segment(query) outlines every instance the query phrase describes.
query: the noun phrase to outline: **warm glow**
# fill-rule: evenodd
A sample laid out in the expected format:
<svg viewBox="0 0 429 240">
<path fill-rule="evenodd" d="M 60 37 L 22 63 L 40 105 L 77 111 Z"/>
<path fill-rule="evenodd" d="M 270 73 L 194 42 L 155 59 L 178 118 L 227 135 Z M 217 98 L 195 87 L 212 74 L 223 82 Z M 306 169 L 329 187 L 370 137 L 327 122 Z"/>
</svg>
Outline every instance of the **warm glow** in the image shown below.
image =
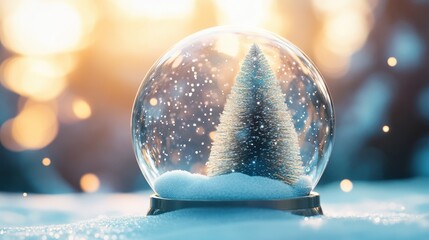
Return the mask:
<svg viewBox="0 0 429 240">
<path fill-rule="evenodd" d="M 48 158 L 46 157 L 42 159 L 42 165 L 45 166 L 49 166 L 51 164 L 51 160 Z"/>
<path fill-rule="evenodd" d="M 209 134 L 210 139 L 213 141 L 215 138 L 216 132 L 215 131 L 211 131 Z"/>
<path fill-rule="evenodd" d="M 324 32 L 324 44 L 332 51 L 338 54 L 349 56 L 360 48 L 364 43 L 369 32 L 369 28 L 364 15 L 358 11 L 352 10 L 348 10 L 327 18 L 325 25 Z"/>
<path fill-rule="evenodd" d="M 227 0 L 216 0 L 219 10 L 219 20 L 221 25 L 228 24 L 238 25 L 257 26 L 261 26 L 269 19 L 272 1 L 266 0 L 256 0 L 252 1 L 240 0 L 231 1 Z"/>
<path fill-rule="evenodd" d="M 156 106 L 158 104 L 158 100 L 155 98 L 151 98 L 149 101 L 150 105 L 152 106 Z"/>
<path fill-rule="evenodd" d="M 389 57 L 387 60 L 387 64 L 391 67 L 393 67 L 397 65 L 397 59 L 394 57 Z"/>
<path fill-rule="evenodd" d="M 12 134 L 12 129 L 13 119 L 9 119 L 2 124 L 0 128 L 0 144 L 9 150 L 14 151 L 19 151 L 26 150 L 22 147 L 13 139 Z"/>
<path fill-rule="evenodd" d="M 322 1 L 318 0 L 314 0 L 312 1 L 313 5 L 316 9 L 317 10 L 326 14 L 334 14 L 346 9 L 358 9 L 364 13 L 368 13 L 370 10 L 370 6 L 367 1 L 355 0 L 344 0 L 340 1 L 336 0 L 324 0 Z"/>
<path fill-rule="evenodd" d="M 15 57 L 10 59 L 9 59 L 2 64 L 1 71 L 1 75 L 3 76 L 2 83 L 5 87 L 23 96 L 29 97 L 36 100 L 43 101 L 52 99 L 59 95 L 64 90 L 66 83 L 65 75 L 67 70 L 67 66 L 62 66 L 57 62 L 52 59 L 51 61 L 42 58 L 20 57 Z"/>
<path fill-rule="evenodd" d="M 323 46 L 316 46 L 314 50 L 315 58 L 318 62 L 318 66 L 323 70 L 323 72 L 331 76 L 332 77 L 341 77 L 345 75 L 348 70 L 350 66 L 350 60 L 348 56 L 338 55 Z"/>
<path fill-rule="evenodd" d="M 73 112 L 77 118 L 82 119 L 86 119 L 90 117 L 92 112 L 90 105 L 84 100 L 80 99 L 75 99 L 72 104 L 72 108 Z"/>
<path fill-rule="evenodd" d="M 99 189 L 100 185 L 100 183 L 99 179 L 96 174 L 90 173 L 86 173 L 88 174 L 85 174 L 81 177 L 80 182 L 81 189 L 85 192 L 95 192 Z"/>
<path fill-rule="evenodd" d="M 350 59 L 351 55 L 357 51 L 362 47 L 366 40 L 373 23 L 373 17 L 371 7 L 368 2 L 357 0 L 346 0 L 342 1 L 330 0 L 326 0 L 322 1 L 314 0 L 313 5 L 316 11 L 316 14 L 320 15 L 322 26 L 322 30 L 314 46 L 314 50 L 318 65 L 325 73 L 332 77 L 339 78 L 345 75 L 349 68 Z"/>
<path fill-rule="evenodd" d="M 24 108 L 14 120 L 13 120 L 11 128 L 11 134 L 15 142 L 25 149 L 39 149 L 43 148 L 52 142 L 56 136 L 58 131 L 58 122 L 56 118 L 56 114 L 50 106 L 38 103 L 27 103 Z"/>
<path fill-rule="evenodd" d="M 191 13 L 194 7 L 195 0 L 180 0 L 173 3 L 169 0 L 155 0 L 157 1 L 149 0 L 112 0 L 125 15 L 129 17 L 148 17 L 154 19 L 161 19 L 182 17 L 187 15 Z"/>
<path fill-rule="evenodd" d="M 343 192 L 348 192 L 352 191 L 353 187 L 353 183 L 348 179 L 343 179 L 340 183 L 340 187 Z"/>
<path fill-rule="evenodd" d="M 10 1 L 7 6 L 9 10 L 4 12 L 5 15 L 2 20 L 2 33 L 0 38 L 5 46 L 11 50 L 21 54 L 49 54 L 76 50 L 79 46 L 83 38 L 85 21 L 75 3 L 70 0 L 56 0 L 58 1 L 44 0 L 35 1 L 27 0 L 22 0 L 18 1 Z"/>
<path fill-rule="evenodd" d="M 237 36 L 230 35 L 226 35 L 219 38 L 216 43 L 216 49 L 220 52 L 227 54 L 234 57 L 234 55 L 235 57 L 240 49 L 239 48 L 240 45 L 239 40 Z"/>
<path fill-rule="evenodd" d="M 386 133 L 390 131 L 390 127 L 388 125 L 384 125 L 382 128 L 382 131 Z"/>
</svg>

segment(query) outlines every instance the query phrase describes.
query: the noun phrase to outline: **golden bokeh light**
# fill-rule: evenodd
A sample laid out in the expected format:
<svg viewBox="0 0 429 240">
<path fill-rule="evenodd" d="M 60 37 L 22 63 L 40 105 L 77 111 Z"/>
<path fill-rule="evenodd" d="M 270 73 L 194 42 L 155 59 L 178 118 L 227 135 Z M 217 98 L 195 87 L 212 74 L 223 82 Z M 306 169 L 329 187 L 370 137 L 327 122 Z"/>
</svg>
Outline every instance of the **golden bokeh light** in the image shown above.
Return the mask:
<svg viewBox="0 0 429 240">
<path fill-rule="evenodd" d="M 213 141 L 214 141 L 216 135 L 216 131 L 211 131 L 209 134 L 210 139 Z"/>
<path fill-rule="evenodd" d="M 88 30 L 86 25 L 91 25 L 92 21 L 86 19 L 80 11 L 78 1 L 66 0 L 51 1 L 47 0 L 34 1 L 28 0 L 21 0 L 17 1 L 8 1 L 8 3 L 3 3 L 8 10 L 3 12 L 1 37 L 0 38 L 5 47 L 15 52 L 22 54 L 49 54 L 73 51 L 80 48 L 84 35 Z"/>
<path fill-rule="evenodd" d="M 155 98 L 151 98 L 149 101 L 150 105 L 152 106 L 156 106 L 158 104 L 158 100 Z"/>
<path fill-rule="evenodd" d="M 1 71 L 2 80 L 1 83 L 7 88 L 18 94 L 37 100 L 42 101 L 50 100 L 58 96 L 63 91 L 66 86 L 65 71 L 70 69 L 62 69 L 60 65 L 62 63 L 58 63 L 41 58 L 23 57 L 14 57 L 9 59 L 2 64 Z M 67 68 L 67 65 L 62 67 Z"/>
<path fill-rule="evenodd" d="M 352 191 L 353 187 L 353 183 L 348 179 L 343 179 L 340 183 L 340 187 L 343 192 L 348 192 Z"/>
<path fill-rule="evenodd" d="M 351 55 L 360 49 L 364 44 L 367 38 L 373 23 L 373 17 L 370 4 L 365 1 L 354 0 L 340 1 L 331 0 L 321 1 L 315 0 L 312 2 L 317 14 L 321 15 L 323 20 L 322 25 L 322 31 L 317 41 L 319 44 L 314 44 L 314 50 L 318 65 L 327 75 L 337 78 L 344 76 L 348 70 Z"/>
<path fill-rule="evenodd" d="M 269 0 L 256 0 L 252 1 L 240 0 L 233 1 L 225 0 L 217 0 L 216 3 L 219 10 L 219 24 L 241 25 L 261 27 L 266 23 L 270 15 L 271 6 L 273 5 L 273 1 Z"/>
<path fill-rule="evenodd" d="M 13 119 L 11 129 L 11 135 L 15 142 L 25 149 L 39 149 L 43 148 L 52 142 L 55 138 L 58 132 L 58 123 L 55 112 L 52 107 L 44 104 L 38 103 L 27 103 L 17 117 Z"/>
<path fill-rule="evenodd" d="M 227 54 L 231 56 L 236 56 L 240 49 L 240 47 L 239 49 L 240 43 L 238 37 L 231 35 L 228 35 L 220 37 L 216 43 L 216 49 L 220 52 Z"/>
<path fill-rule="evenodd" d="M 397 65 L 397 59 L 394 57 L 389 57 L 387 60 L 387 64 L 391 67 L 393 67 Z"/>
<path fill-rule="evenodd" d="M 320 68 L 324 70 L 322 71 L 332 77 L 341 77 L 345 75 L 349 69 L 350 65 L 350 59 L 346 56 L 337 55 L 337 54 L 333 52 L 326 48 L 322 45 L 323 46 L 316 47 L 314 50 L 315 58 L 317 61 Z"/>
<path fill-rule="evenodd" d="M 361 48 L 364 43 L 369 32 L 369 27 L 366 19 L 362 14 L 355 10 L 348 10 L 327 18 L 325 25 L 324 32 L 324 44 L 332 51 L 340 55 L 344 55 L 349 56 L 356 51 Z"/>
<path fill-rule="evenodd" d="M 50 166 L 51 162 L 50 158 L 48 158 L 46 157 L 42 159 L 42 165 L 48 167 L 46 166 Z"/>
<path fill-rule="evenodd" d="M 321 12 L 325 14 L 334 14 L 346 9 L 358 9 L 363 13 L 368 13 L 371 11 L 371 7 L 368 1 L 354 0 L 346 0 L 342 1 L 332 0 L 322 0 L 324 1 L 317 0 L 313 0 L 312 3 L 316 10 Z"/>
<path fill-rule="evenodd" d="M 82 190 L 82 191 L 90 193 L 92 192 L 96 192 L 99 189 L 100 185 L 100 181 L 97 175 L 96 175 L 92 173 L 87 173 L 83 175 L 82 176 L 80 179 L 80 186 Z"/>
<path fill-rule="evenodd" d="M 384 133 L 388 133 L 390 131 L 390 127 L 388 125 L 384 125 L 382 128 L 382 130 Z"/>
<path fill-rule="evenodd" d="M 79 114 L 79 103 L 82 99 L 81 97 L 77 96 L 74 94 L 66 91 L 57 98 L 55 100 L 55 104 L 62 107 L 57 108 L 57 115 L 58 119 L 61 124 L 72 124 L 77 123 L 83 120 L 82 118 L 78 117 L 76 113 L 75 112 L 75 107 L 78 114 Z M 91 112 L 90 116 L 94 115 L 93 114 L 93 110 L 91 104 L 90 107 L 90 113 Z M 86 100 L 82 100 L 85 102 L 89 105 L 89 104 Z M 81 117 L 85 114 L 80 113 L 83 114 L 78 116 L 82 116 Z M 85 113 L 86 116 L 89 113 Z M 82 104 L 85 105 L 87 104 Z"/>
<path fill-rule="evenodd" d="M 137 18 L 140 17 L 145 17 L 153 19 L 163 19 L 183 17 L 188 15 L 194 10 L 195 0 L 181 0 L 176 2 L 179 4 L 174 4 L 169 0 L 159 0 L 155 1 L 151 0 L 111 0 L 118 8 L 122 13 L 121 15 L 125 17 Z"/>
<path fill-rule="evenodd" d="M 21 151 L 26 149 L 24 148 L 17 143 L 16 142 L 13 138 L 12 135 L 12 127 L 13 119 L 9 119 L 2 124 L 0 128 L 0 142 L 2 145 L 3 146 L 9 150 L 14 151 Z"/>
<path fill-rule="evenodd" d="M 92 113 L 91 107 L 88 102 L 84 101 L 86 100 L 81 99 L 77 98 L 79 99 L 75 99 L 72 104 L 72 108 L 73 112 L 77 118 L 82 119 L 86 119 L 90 117 Z"/>
</svg>

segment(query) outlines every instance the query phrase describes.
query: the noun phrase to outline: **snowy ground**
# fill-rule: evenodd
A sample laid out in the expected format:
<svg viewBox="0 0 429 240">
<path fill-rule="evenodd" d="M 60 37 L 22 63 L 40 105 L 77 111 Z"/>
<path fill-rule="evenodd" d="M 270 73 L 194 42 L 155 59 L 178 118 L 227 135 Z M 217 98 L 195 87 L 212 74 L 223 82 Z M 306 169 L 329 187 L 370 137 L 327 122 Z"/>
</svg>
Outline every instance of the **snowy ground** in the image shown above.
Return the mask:
<svg viewBox="0 0 429 240">
<path fill-rule="evenodd" d="M 191 209 L 177 211 L 156 216 L 144 217 L 148 204 L 148 193 L 112 195 L 67 195 L 45 196 L 29 195 L 25 198 L 21 195 L 12 195 L 0 194 L 0 239 L 18 239 L 22 238 L 35 239 L 277 239 L 306 238 L 331 239 L 335 237 L 350 239 L 429 239 L 429 179 L 416 179 L 412 180 L 376 183 L 354 183 L 353 191 L 349 193 L 341 192 L 337 183 L 317 189 L 320 194 L 325 216 L 309 218 L 291 215 L 281 211 L 257 209 Z"/>
</svg>

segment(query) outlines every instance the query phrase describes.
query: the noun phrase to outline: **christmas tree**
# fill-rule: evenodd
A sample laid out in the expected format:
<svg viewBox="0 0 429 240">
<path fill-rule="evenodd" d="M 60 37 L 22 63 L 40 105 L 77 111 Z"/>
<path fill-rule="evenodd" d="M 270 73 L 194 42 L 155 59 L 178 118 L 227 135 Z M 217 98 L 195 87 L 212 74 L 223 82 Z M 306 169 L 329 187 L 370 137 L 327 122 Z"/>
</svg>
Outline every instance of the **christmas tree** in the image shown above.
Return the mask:
<svg viewBox="0 0 429 240">
<path fill-rule="evenodd" d="M 279 180 L 291 185 L 295 183 L 303 173 L 298 137 L 296 132 L 280 86 L 265 57 L 258 46 L 254 44 L 250 49 L 243 63 L 230 94 L 227 99 L 216 133 L 207 165 L 207 172 L 209 176 L 213 176 L 237 172 L 253 176 L 261 176 Z"/>
</svg>

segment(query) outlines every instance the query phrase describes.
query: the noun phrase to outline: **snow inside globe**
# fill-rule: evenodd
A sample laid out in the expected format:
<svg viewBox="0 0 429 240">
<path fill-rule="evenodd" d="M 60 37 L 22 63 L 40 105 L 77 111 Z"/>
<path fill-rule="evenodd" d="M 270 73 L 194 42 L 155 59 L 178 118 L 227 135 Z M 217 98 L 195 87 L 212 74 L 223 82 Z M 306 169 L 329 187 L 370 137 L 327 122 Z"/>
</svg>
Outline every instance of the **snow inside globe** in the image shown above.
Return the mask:
<svg viewBox="0 0 429 240">
<path fill-rule="evenodd" d="M 232 27 L 215 27 L 193 34 L 178 43 L 158 60 L 148 72 L 137 93 L 132 112 L 132 134 L 134 149 L 140 167 L 150 186 L 159 197 L 171 199 L 210 200 L 248 200 L 285 199 L 309 195 L 318 182 L 327 164 L 332 147 L 334 134 L 334 115 L 332 102 L 323 78 L 309 58 L 293 44 L 273 33 L 258 29 L 247 29 Z"/>
</svg>

